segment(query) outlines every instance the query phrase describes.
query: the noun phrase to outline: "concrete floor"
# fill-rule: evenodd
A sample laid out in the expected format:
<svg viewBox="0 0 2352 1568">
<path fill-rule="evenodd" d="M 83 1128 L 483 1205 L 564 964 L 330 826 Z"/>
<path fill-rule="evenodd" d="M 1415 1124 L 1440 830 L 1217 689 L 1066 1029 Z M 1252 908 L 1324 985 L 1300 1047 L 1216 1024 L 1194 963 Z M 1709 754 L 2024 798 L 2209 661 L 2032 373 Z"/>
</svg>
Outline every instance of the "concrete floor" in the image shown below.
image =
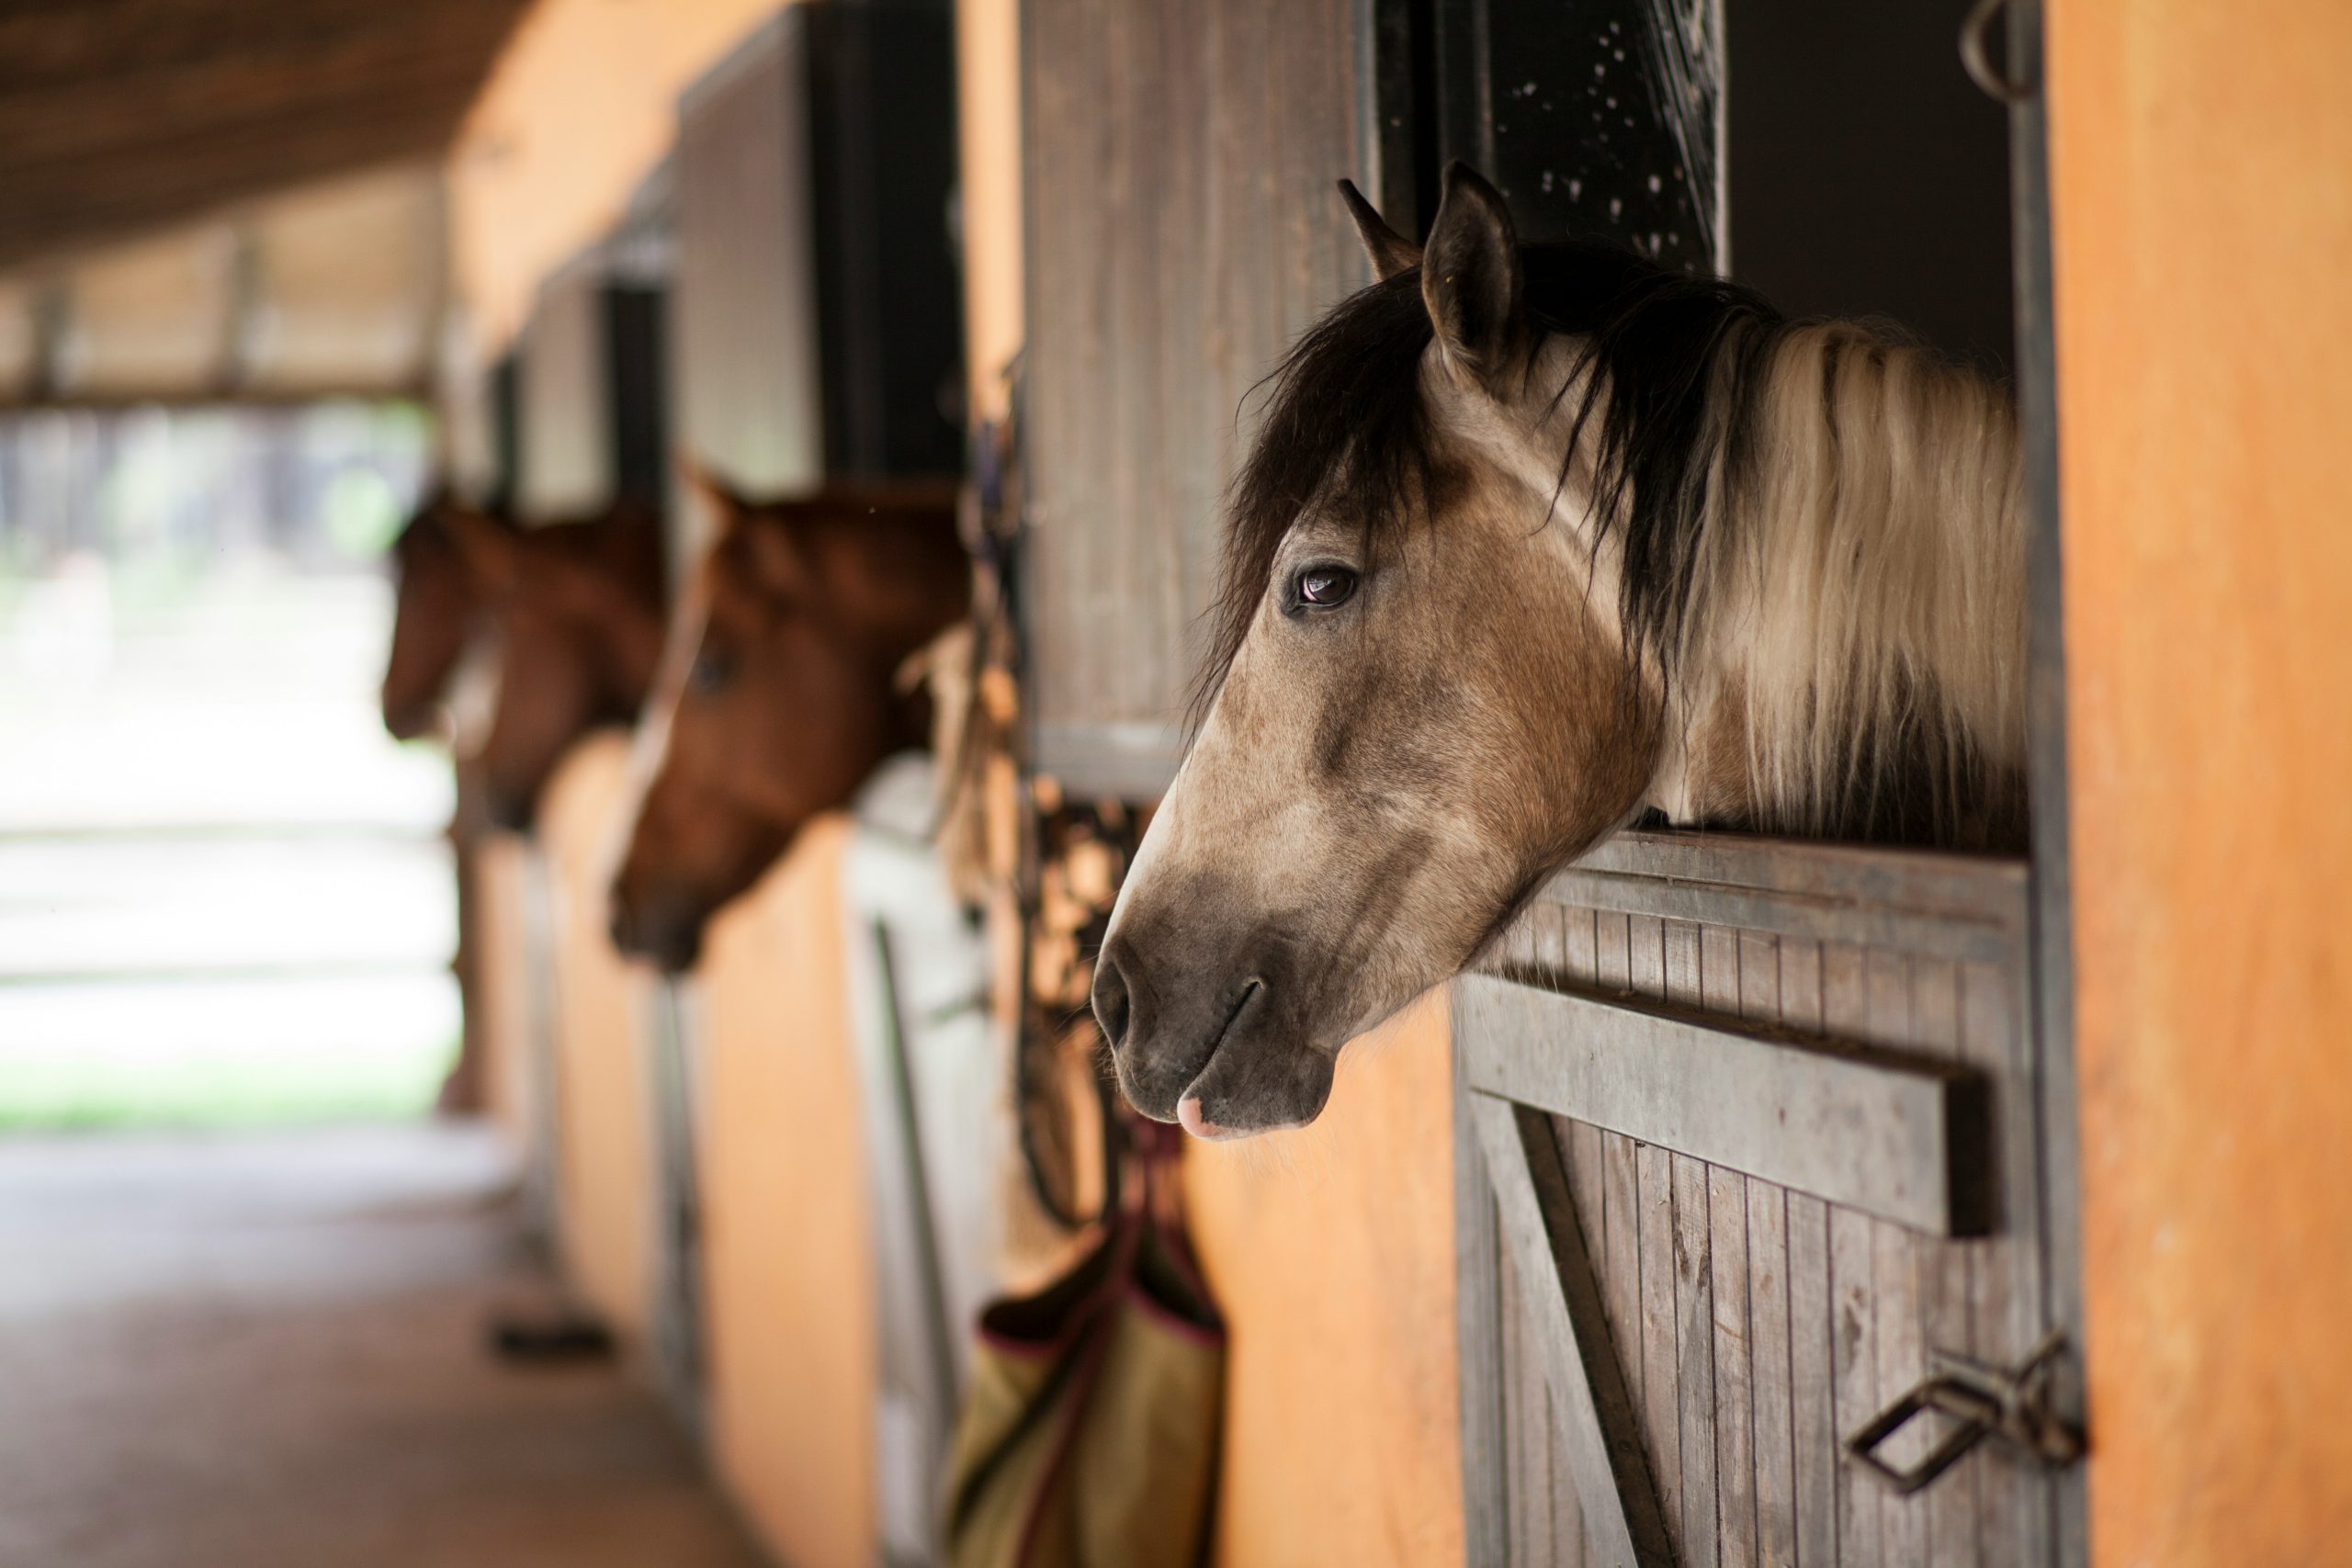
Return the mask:
<svg viewBox="0 0 2352 1568">
<path fill-rule="evenodd" d="M 546 1303 L 549 1287 L 521 1248 L 498 1151 L 478 1130 L 422 1125 L 240 1136 L 115 1136 L 0 1140 L 0 1568 L 752 1568 L 758 1560 L 654 1397 L 611 1365 L 510 1369 L 484 1354 L 482 1325 L 494 1307 Z"/>
</svg>

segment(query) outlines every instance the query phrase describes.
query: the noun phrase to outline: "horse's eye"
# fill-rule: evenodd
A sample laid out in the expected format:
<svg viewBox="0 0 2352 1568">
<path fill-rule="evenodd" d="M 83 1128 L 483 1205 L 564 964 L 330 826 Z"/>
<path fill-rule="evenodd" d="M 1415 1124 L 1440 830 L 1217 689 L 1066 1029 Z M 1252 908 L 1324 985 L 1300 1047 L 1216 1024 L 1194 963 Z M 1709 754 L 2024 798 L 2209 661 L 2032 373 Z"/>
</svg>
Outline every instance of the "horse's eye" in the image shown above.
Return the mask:
<svg viewBox="0 0 2352 1568">
<path fill-rule="evenodd" d="M 723 689 L 733 675 L 733 664 L 724 652 L 712 646 L 705 646 L 698 652 L 688 671 L 687 685 L 695 694 L 710 695 Z"/>
<path fill-rule="evenodd" d="M 1358 581 L 1357 573 L 1348 568 L 1333 566 L 1309 567 L 1300 572 L 1296 581 L 1296 599 L 1301 605 L 1329 609 L 1344 603 L 1354 593 Z"/>
</svg>

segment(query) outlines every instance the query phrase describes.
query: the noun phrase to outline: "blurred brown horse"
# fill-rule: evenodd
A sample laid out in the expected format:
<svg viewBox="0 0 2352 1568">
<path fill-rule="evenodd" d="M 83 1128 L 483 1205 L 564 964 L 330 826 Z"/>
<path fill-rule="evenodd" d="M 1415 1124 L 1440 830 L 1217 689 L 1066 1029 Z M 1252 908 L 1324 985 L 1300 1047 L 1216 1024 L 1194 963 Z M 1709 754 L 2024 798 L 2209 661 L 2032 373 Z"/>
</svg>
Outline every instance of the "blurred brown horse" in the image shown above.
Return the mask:
<svg viewBox="0 0 2352 1568">
<path fill-rule="evenodd" d="M 709 916 L 754 883 L 812 816 L 842 806 L 885 757 L 925 741 L 929 703 L 898 679 L 909 658 L 967 613 L 970 563 L 957 537 L 953 486 L 836 487 L 807 499 L 753 503 L 705 479 L 699 481 L 723 526 L 682 608 L 654 712 L 667 727 L 653 741 L 658 756 L 613 893 L 615 944 L 675 972 L 695 963 Z"/>
<path fill-rule="evenodd" d="M 663 542 L 659 514 L 639 504 L 625 502 L 602 516 L 524 528 L 504 527 L 477 513 L 453 512 L 453 531 L 497 631 L 498 696 L 487 734 L 473 750 L 490 817 L 499 826 L 520 830 L 532 824 L 545 784 L 572 743 L 599 727 L 634 725 L 660 663 L 667 604 Z"/>
<path fill-rule="evenodd" d="M 436 729 L 456 672 L 487 611 L 488 603 L 458 536 L 462 513 L 480 528 L 510 531 L 512 526 L 497 516 L 470 507 L 442 487 L 425 497 L 391 547 L 397 586 L 393 635 L 379 699 L 384 726 L 397 740 L 416 739 Z"/>
</svg>

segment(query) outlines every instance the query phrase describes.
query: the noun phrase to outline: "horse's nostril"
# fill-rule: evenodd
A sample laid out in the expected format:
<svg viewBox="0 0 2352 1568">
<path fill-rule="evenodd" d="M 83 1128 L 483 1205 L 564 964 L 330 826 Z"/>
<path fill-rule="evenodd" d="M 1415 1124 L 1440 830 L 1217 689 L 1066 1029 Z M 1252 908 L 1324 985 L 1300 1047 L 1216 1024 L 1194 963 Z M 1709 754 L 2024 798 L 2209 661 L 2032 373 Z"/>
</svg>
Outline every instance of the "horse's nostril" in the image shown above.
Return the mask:
<svg viewBox="0 0 2352 1568">
<path fill-rule="evenodd" d="M 1128 988 L 1115 959 L 1107 947 L 1098 961 L 1091 999 L 1094 1012 L 1106 1043 L 1115 1051 L 1123 1045 L 1130 1021 L 1130 1001 Z"/>
<path fill-rule="evenodd" d="M 662 893 L 628 897 L 616 892 L 613 897 L 609 929 L 614 947 L 626 956 L 648 960 L 664 973 L 676 975 L 694 967 L 699 957 L 706 910 L 693 899 Z"/>
<path fill-rule="evenodd" d="M 484 811 L 493 827 L 511 832 L 527 832 L 533 825 L 532 803 L 528 797 L 497 785 L 491 785 L 484 791 Z"/>
</svg>

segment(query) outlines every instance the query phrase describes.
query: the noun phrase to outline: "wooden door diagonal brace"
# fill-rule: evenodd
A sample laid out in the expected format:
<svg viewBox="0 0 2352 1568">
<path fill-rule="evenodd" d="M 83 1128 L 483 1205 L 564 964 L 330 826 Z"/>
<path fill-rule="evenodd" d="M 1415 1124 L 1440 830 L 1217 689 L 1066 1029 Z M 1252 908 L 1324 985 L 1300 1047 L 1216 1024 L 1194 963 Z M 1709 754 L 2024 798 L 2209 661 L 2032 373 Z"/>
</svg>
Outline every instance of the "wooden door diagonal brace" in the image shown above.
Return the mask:
<svg viewBox="0 0 2352 1568">
<path fill-rule="evenodd" d="M 1555 1397 L 1552 1404 L 1593 1551 L 1601 1568 L 1672 1568 L 1675 1557 L 1635 1423 L 1636 1416 L 1607 1326 L 1599 1282 L 1577 1215 L 1557 1140 L 1544 1112 L 1466 1089 L 1499 1213 L 1504 1244 L 1511 1252 Z"/>
</svg>

